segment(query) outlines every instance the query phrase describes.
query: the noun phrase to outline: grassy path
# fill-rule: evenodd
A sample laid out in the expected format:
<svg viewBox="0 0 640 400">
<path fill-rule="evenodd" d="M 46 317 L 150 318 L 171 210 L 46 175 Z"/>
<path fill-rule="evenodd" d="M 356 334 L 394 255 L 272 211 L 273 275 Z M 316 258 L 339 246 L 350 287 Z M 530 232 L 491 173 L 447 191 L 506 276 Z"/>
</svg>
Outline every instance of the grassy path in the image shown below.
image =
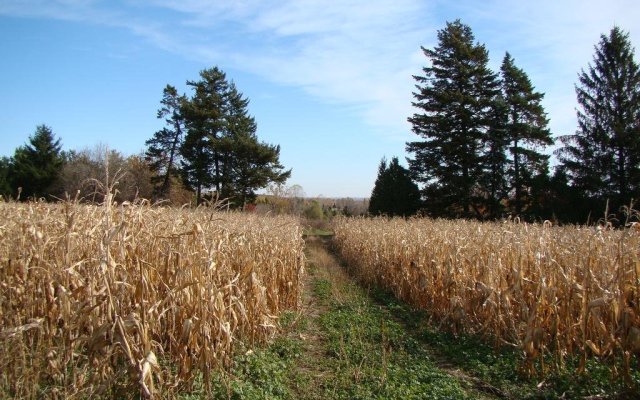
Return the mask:
<svg viewBox="0 0 640 400">
<path fill-rule="evenodd" d="M 214 383 L 214 398 L 247 399 L 487 399 L 498 398 L 487 391 L 479 390 L 472 380 L 459 371 L 437 366 L 440 362 L 432 356 L 425 345 L 413 337 L 394 315 L 394 309 L 381 304 L 367 291 L 357 285 L 328 250 L 326 239 L 311 235 L 307 240 L 307 269 L 302 312 L 286 315 L 281 322 L 283 329 L 280 336 L 266 348 L 248 352 L 235 358 L 232 370 L 224 376 L 219 376 Z"/>
<path fill-rule="evenodd" d="M 306 377 L 296 391 L 296 398 L 315 399 L 439 399 L 463 398 L 486 399 L 498 397 L 461 371 L 445 366 L 431 355 L 428 348 L 413 337 L 394 314 L 394 310 L 381 303 L 367 291 L 358 286 L 339 264 L 335 257 L 328 251 L 325 239 L 310 237 L 307 242 L 308 278 L 304 303 L 308 321 L 302 335 L 304 339 L 301 356 L 296 361 L 296 373 Z"/>
<path fill-rule="evenodd" d="M 575 398 L 602 399 L 627 399 L 635 396 L 606 396 L 609 392 L 570 374 L 540 382 L 522 379 L 517 372 L 517 355 L 513 353 L 496 354 L 493 348 L 469 337 L 454 337 L 435 330 L 425 314 L 411 309 L 388 294 L 361 288 L 329 250 L 329 239 L 320 235 L 307 237 L 307 269 L 302 312 L 288 314 L 281 320 L 282 332 L 276 340 L 265 348 L 236 357 L 233 369 L 227 376 L 218 378 L 215 385 L 215 398 L 246 399 L 517 399 Z"/>
</svg>

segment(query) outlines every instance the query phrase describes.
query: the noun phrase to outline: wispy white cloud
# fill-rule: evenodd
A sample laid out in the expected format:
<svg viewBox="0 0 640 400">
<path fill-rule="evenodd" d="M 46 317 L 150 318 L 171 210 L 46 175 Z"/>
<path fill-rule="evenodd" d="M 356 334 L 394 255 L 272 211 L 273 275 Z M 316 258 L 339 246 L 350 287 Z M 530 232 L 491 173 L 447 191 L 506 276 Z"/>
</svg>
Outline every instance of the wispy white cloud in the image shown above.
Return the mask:
<svg viewBox="0 0 640 400">
<path fill-rule="evenodd" d="M 94 0 L 5 0 L 0 3 L 0 14 L 28 17 L 60 19 L 99 24 L 127 29 L 158 47 L 191 59 L 243 70 L 280 84 L 295 86 L 325 101 L 348 107 L 363 118 L 375 130 L 406 139 L 409 129 L 405 118 L 413 112 L 410 105 L 413 82 L 411 78 L 426 62 L 419 49 L 420 44 L 431 48 L 435 43 L 435 33 L 445 22 L 459 17 L 473 28 L 478 40 L 485 43 L 491 51 L 492 65 L 497 69 L 505 51 L 510 51 L 518 64 L 528 72 L 538 90 L 546 92 L 545 103 L 555 134 L 567 134 L 575 128 L 575 100 L 573 85 L 580 69 L 587 66 L 600 35 L 616 24 L 632 32 L 632 39 L 640 35 L 640 3 L 634 0 L 603 1 L 587 0 L 544 0 L 515 2 L 504 0 L 473 1 L 363 0 L 328 2 L 321 0 L 240 0 L 236 1 L 178 0 L 120 1 L 116 3 Z"/>
<path fill-rule="evenodd" d="M 406 118 L 410 113 L 412 83 L 411 74 L 420 70 L 414 55 L 416 49 L 433 33 L 430 8 L 420 0 L 389 0 L 381 1 L 355 0 L 329 3 L 319 0 L 213 2 L 206 0 L 150 0 L 145 7 L 173 13 L 170 22 L 143 16 L 140 12 L 140 2 L 126 1 L 115 7 L 104 2 L 87 0 L 27 1 L 9 1 L 0 6 L 0 14 L 42 18 L 53 18 L 125 28 L 165 50 L 205 62 L 222 63 L 226 66 L 250 72 L 280 84 L 296 86 L 323 100 L 354 109 L 374 128 L 393 134 L 407 132 Z"/>
<path fill-rule="evenodd" d="M 330 3 L 318 0 L 258 2 L 246 1 L 209 7 L 209 2 L 193 0 L 185 2 L 168 0 L 155 1 L 156 6 L 166 7 L 183 14 L 182 23 L 202 30 L 213 29 L 224 24 L 231 26 L 241 38 L 254 44 L 243 52 L 244 43 L 231 43 L 221 56 L 234 67 L 246 70 L 278 83 L 296 86 L 321 99 L 355 109 L 371 126 L 392 134 L 407 132 L 406 117 L 411 113 L 410 104 L 412 87 L 411 74 L 420 70 L 413 53 L 432 31 L 431 11 L 424 2 L 409 0 L 371 2 L 360 0 Z M 195 52 L 205 56 L 207 52 L 221 47 L 215 43 L 201 43 Z"/>
</svg>

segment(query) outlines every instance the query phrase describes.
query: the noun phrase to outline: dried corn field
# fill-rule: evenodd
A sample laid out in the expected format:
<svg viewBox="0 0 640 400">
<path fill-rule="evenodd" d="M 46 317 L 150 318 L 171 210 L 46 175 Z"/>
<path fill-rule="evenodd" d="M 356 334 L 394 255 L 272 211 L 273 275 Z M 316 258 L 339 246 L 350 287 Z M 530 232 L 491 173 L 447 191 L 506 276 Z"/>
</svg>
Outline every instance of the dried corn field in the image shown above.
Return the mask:
<svg viewBox="0 0 640 400">
<path fill-rule="evenodd" d="M 361 281 L 388 289 L 401 299 L 428 312 L 440 327 L 454 332 L 482 335 L 497 346 L 512 346 L 520 350 L 523 356 L 523 370 L 529 374 L 543 375 L 551 369 L 565 369 L 570 359 L 582 373 L 588 358 L 595 357 L 610 366 L 613 376 L 632 384 L 638 375 L 638 360 L 640 350 L 640 235 L 634 230 L 607 230 L 512 223 L 488 223 L 418 219 L 339 219 L 334 223 L 336 247 Z"/>
<path fill-rule="evenodd" d="M 297 220 L 289 217 L 263 217 L 232 213 L 221 213 L 204 208 L 194 210 L 151 207 L 143 205 L 105 206 L 78 205 L 72 202 L 56 204 L 33 203 L 21 204 L 0 202 L 0 333 L 0 397 L 40 398 L 133 397 L 139 396 L 170 397 L 199 385 L 206 387 L 212 374 L 219 373 L 227 366 L 234 351 L 243 351 L 271 337 L 276 332 L 281 312 L 298 308 L 304 262 L 302 232 Z"/>
</svg>

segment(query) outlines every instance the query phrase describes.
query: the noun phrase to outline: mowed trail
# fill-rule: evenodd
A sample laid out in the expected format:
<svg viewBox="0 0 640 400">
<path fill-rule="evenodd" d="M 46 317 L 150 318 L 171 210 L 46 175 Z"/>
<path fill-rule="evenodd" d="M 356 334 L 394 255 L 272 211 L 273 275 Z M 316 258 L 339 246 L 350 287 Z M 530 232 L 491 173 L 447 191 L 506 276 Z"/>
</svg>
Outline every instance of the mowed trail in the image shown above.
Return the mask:
<svg viewBox="0 0 640 400">
<path fill-rule="evenodd" d="M 296 361 L 296 378 L 290 381 L 295 383 L 291 390 L 300 399 L 363 399 L 378 398 L 429 399 L 448 398 L 489 399 L 506 397 L 504 393 L 454 367 L 420 340 L 410 327 L 405 326 L 392 307 L 377 299 L 373 293 L 357 284 L 330 249 L 330 239 L 310 235 L 306 240 L 307 268 L 302 313 L 304 320 L 298 332 L 302 345 L 301 355 Z"/>
</svg>

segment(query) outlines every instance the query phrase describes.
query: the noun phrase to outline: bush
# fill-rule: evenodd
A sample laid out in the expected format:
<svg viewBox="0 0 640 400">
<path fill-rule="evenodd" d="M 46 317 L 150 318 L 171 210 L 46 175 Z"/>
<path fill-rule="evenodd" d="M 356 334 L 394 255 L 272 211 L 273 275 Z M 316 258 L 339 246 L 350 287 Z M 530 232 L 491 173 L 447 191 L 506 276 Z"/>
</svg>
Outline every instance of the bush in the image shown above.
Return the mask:
<svg viewBox="0 0 640 400">
<path fill-rule="evenodd" d="M 304 211 L 304 215 L 307 219 L 316 220 L 320 219 L 320 220 L 324 218 L 324 213 L 320 204 L 317 200 L 313 200 L 310 204 L 305 207 Z"/>
</svg>

